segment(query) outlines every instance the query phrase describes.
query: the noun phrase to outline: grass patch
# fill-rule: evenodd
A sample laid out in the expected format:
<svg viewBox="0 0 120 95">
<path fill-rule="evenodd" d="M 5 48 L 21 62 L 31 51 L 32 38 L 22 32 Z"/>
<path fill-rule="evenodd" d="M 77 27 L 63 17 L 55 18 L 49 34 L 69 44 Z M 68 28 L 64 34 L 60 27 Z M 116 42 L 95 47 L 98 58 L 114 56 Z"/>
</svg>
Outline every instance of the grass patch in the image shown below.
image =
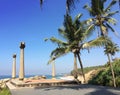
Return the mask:
<svg viewBox="0 0 120 95">
<path fill-rule="evenodd" d="M 0 95 L 11 95 L 11 94 L 8 88 L 6 88 L 8 87 L 4 88 L 0 91 Z"/>
</svg>

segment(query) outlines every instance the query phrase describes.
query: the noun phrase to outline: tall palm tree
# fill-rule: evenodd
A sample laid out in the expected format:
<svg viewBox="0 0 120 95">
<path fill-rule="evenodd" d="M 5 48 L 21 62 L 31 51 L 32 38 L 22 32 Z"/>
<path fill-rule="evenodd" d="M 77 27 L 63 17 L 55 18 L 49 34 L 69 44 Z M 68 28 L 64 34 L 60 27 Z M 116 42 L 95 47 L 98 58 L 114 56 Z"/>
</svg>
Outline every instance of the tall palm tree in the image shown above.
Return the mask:
<svg viewBox="0 0 120 95">
<path fill-rule="evenodd" d="M 109 29 L 113 32 L 115 33 L 115 31 L 111 26 L 110 24 L 116 25 L 116 20 L 112 17 L 117 13 L 119 12 L 117 11 L 113 11 L 115 12 L 111 11 L 112 6 L 114 6 L 117 2 L 117 0 L 111 0 L 113 1 L 109 3 L 107 7 L 105 7 L 105 4 L 107 0 L 91 0 L 91 8 L 89 5 L 85 5 L 84 8 L 88 10 L 88 11 L 92 17 L 93 18 L 87 19 L 89 20 L 85 23 L 90 24 L 95 27 L 99 29 L 98 34 L 98 36 L 100 36 L 99 33 L 100 32 L 102 36 L 107 36 L 108 32 L 108 28 Z"/>
<path fill-rule="evenodd" d="M 118 44 L 115 44 L 111 41 L 107 43 L 105 47 L 105 50 L 104 51 L 108 58 L 108 63 L 109 63 L 112 74 L 113 84 L 114 87 L 116 87 L 115 74 L 114 73 L 113 66 L 112 65 L 110 56 L 116 55 L 114 54 L 119 51 L 119 49 L 117 45 Z"/>
<path fill-rule="evenodd" d="M 82 3 L 82 0 L 66 0 L 66 9 L 67 13 L 71 12 L 71 10 L 75 9 L 75 3 L 81 1 Z M 119 4 L 120 7 L 120 0 L 111 0 L 111 2 L 115 2 Z M 95 0 L 93 1 L 91 0 L 91 2 L 99 2 L 99 0 Z M 92 3 L 92 6 L 96 6 L 96 3 Z M 108 0 L 103 0 L 101 1 L 106 2 Z M 102 7 L 102 6 L 101 5 L 101 7 Z"/>
<path fill-rule="evenodd" d="M 110 3 L 105 9 L 104 5 L 106 1 L 107 0 L 97 0 L 99 1 L 95 0 L 92 0 L 91 5 L 91 7 L 90 7 L 87 5 L 84 6 L 84 8 L 85 8 L 89 11 L 90 15 L 94 18 L 90 18 L 87 23 L 89 23 L 93 26 L 99 28 L 101 35 L 102 36 L 107 36 L 108 32 L 108 28 L 109 29 L 113 32 L 115 32 L 115 30 L 108 24 L 112 23 L 114 25 L 116 24 L 115 19 L 111 17 L 114 15 L 119 11 L 111 12 L 111 7 L 115 4 L 116 4 L 117 1 L 116 0 L 112 0 L 112 2 L 110 2 Z M 114 86 L 117 86 L 115 85 L 114 72 L 112 68 L 112 65 L 110 64 L 112 74 Z M 108 56 L 109 62 L 111 63 L 109 58 L 109 54 L 107 54 Z M 106 45 L 105 48 L 109 46 L 107 45 Z M 99 30 L 98 32 L 98 37 L 99 35 Z"/>
<path fill-rule="evenodd" d="M 75 10 L 75 3 L 80 1 L 83 2 L 80 0 L 66 0 L 66 12 L 67 14 L 70 13 L 74 8 Z M 43 3 L 44 0 L 40 0 L 40 4 L 42 7 Z M 120 0 L 117 0 L 117 3 L 119 4 L 120 7 Z M 116 0 L 110 0 L 112 1 L 116 1 Z M 95 0 L 97 1 L 99 0 Z M 104 1 L 105 0 L 103 0 L 103 1 Z"/>
<path fill-rule="evenodd" d="M 51 54 L 51 58 L 54 56 L 57 58 L 66 54 L 70 52 L 72 52 L 74 55 L 74 65 L 75 70 L 77 69 L 76 67 L 78 66 L 76 66 L 77 62 L 76 64 L 77 57 L 78 58 L 82 72 L 82 74 L 85 82 L 85 76 L 83 70 L 83 66 L 81 58 L 80 53 L 83 49 L 87 49 L 93 47 L 105 45 L 105 44 L 107 41 L 108 40 L 104 37 L 100 37 L 96 39 L 88 41 L 86 40 L 91 36 L 92 32 L 92 27 L 90 30 L 89 28 L 84 22 L 80 22 L 80 20 L 79 20 L 81 16 L 81 14 L 79 15 L 77 15 L 73 21 L 72 18 L 72 17 L 68 15 L 65 16 L 64 23 L 63 22 L 64 27 L 59 29 L 58 28 L 59 33 L 62 37 L 64 39 L 63 41 L 54 37 L 52 37 L 51 36 L 50 41 L 57 44 L 59 46 L 54 50 L 53 50 Z M 53 62 L 53 59 L 50 59 L 49 64 L 52 60 Z"/>
<path fill-rule="evenodd" d="M 90 7 L 87 5 L 84 6 L 84 8 L 85 8 L 89 11 L 90 15 L 94 18 L 91 18 L 86 22 L 92 25 L 94 27 L 95 27 L 99 28 L 98 35 L 99 36 L 100 36 L 99 33 L 100 31 L 102 37 L 103 36 L 107 37 L 108 36 L 107 33 L 108 35 L 108 30 L 109 28 L 112 32 L 116 32 L 115 31 L 110 25 L 111 24 L 115 25 L 116 23 L 115 19 L 111 17 L 113 16 L 117 13 L 119 12 L 117 11 L 111 12 L 111 7 L 117 3 L 117 0 L 112 0 L 108 5 L 106 8 L 104 5 L 106 1 L 107 0 L 92 0 L 91 5 L 91 7 Z M 112 74 L 114 87 L 116 87 L 114 76 L 114 72 L 112 68 L 112 65 L 110 64 L 110 65 L 111 70 Z M 109 54 L 106 55 L 108 55 L 109 63 L 110 63 L 112 62 L 110 62 L 109 55 Z M 108 46 L 108 44 L 106 44 L 105 47 L 106 49 Z"/>
</svg>

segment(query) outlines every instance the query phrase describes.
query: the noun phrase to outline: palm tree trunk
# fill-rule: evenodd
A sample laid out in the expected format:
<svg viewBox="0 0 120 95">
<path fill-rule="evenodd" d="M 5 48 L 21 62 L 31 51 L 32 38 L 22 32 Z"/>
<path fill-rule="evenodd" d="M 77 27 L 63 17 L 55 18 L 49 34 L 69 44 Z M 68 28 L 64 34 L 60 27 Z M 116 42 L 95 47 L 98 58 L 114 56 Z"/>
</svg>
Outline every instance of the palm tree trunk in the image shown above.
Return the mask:
<svg viewBox="0 0 120 95">
<path fill-rule="evenodd" d="M 78 72 L 76 71 L 78 71 L 77 66 L 77 57 L 75 52 L 74 54 L 74 77 L 76 80 L 78 76 Z"/>
<path fill-rule="evenodd" d="M 79 54 L 77 54 L 80 65 L 83 77 L 84 81 L 84 83 L 86 83 L 85 74 L 84 74 L 82 62 Z"/>
<path fill-rule="evenodd" d="M 74 70 L 77 71 L 77 57 L 75 52 L 74 55 Z"/>
<path fill-rule="evenodd" d="M 114 73 L 112 64 L 110 58 L 110 56 L 111 55 L 107 54 L 108 59 L 110 66 L 110 67 L 112 74 L 113 86 L 116 87 L 115 74 Z"/>
</svg>

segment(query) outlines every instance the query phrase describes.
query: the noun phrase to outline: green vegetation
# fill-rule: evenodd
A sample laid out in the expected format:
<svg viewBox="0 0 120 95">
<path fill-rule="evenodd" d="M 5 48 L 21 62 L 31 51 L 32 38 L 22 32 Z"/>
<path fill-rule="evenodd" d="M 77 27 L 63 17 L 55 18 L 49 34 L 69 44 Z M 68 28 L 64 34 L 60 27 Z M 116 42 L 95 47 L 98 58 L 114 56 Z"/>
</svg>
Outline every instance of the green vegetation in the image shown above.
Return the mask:
<svg viewBox="0 0 120 95">
<path fill-rule="evenodd" d="M 113 82 L 112 78 L 111 69 L 108 63 L 106 66 L 105 64 L 106 68 L 107 69 L 102 70 L 97 74 L 95 75 L 97 76 L 93 76 L 93 78 L 87 83 L 92 84 L 98 85 L 109 86 L 113 86 Z M 119 87 L 120 87 L 120 60 L 114 60 L 116 61 L 112 62 L 113 68 L 115 74 L 116 86 Z"/>
<path fill-rule="evenodd" d="M 11 94 L 8 88 L 7 87 L 0 90 L 0 95 L 11 95 Z"/>
<path fill-rule="evenodd" d="M 100 68 L 100 70 L 106 67 L 101 65 L 99 66 L 95 66 L 89 67 L 85 67 L 83 70 L 85 74 L 92 70 L 99 70 Z M 82 75 L 81 69 L 80 68 L 78 69 L 79 75 Z M 71 75 L 74 75 L 74 71 L 75 70 L 71 71 Z"/>
</svg>

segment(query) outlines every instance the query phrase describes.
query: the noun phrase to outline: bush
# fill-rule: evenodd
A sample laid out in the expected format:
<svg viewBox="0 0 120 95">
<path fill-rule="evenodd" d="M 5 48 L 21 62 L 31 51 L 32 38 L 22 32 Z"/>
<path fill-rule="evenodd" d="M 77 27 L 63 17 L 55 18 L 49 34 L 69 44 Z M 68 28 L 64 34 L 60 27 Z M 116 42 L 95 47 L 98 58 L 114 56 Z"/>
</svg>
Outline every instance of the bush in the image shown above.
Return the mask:
<svg viewBox="0 0 120 95">
<path fill-rule="evenodd" d="M 88 82 L 88 83 L 93 84 L 107 86 L 113 86 L 112 77 L 112 75 L 110 67 L 106 67 L 106 69 L 101 71 Z M 113 69 L 115 73 L 117 87 L 120 87 L 120 60 L 117 60 L 112 63 L 113 65 Z"/>
</svg>

